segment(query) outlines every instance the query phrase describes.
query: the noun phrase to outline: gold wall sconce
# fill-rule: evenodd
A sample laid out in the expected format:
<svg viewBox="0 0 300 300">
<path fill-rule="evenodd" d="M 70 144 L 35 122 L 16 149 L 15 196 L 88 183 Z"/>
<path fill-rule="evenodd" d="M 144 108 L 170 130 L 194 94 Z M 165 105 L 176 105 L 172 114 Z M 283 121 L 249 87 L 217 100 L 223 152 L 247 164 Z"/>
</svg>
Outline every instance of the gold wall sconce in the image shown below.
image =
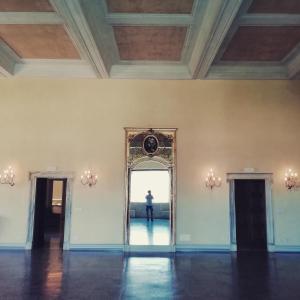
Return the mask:
<svg viewBox="0 0 300 300">
<path fill-rule="evenodd" d="M 298 179 L 298 175 L 297 173 L 292 171 L 292 169 L 289 169 L 285 174 L 285 185 L 288 190 L 292 190 L 297 188 L 299 185 Z"/>
<path fill-rule="evenodd" d="M 86 170 L 82 176 L 81 174 L 81 183 L 84 185 L 88 185 L 90 187 L 94 186 L 94 184 L 95 186 L 98 180 L 98 175 L 96 174 L 94 174 L 90 171 L 92 170 Z"/>
<path fill-rule="evenodd" d="M 14 186 L 15 184 L 15 173 L 12 167 L 10 165 L 8 168 L 4 170 L 2 174 L 0 174 L 0 183 L 3 184 L 9 184 L 10 186 Z"/>
<path fill-rule="evenodd" d="M 206 178 L 205 181 L 206 187 L 210 188 L 211 190 L 215 187 L 220 187 L 221 185 L 221 179 L 220 177 L 216 177 L 214 173 L 213 169 L 210 169 L 209 173 L 208 173 Z"/>
</svg>

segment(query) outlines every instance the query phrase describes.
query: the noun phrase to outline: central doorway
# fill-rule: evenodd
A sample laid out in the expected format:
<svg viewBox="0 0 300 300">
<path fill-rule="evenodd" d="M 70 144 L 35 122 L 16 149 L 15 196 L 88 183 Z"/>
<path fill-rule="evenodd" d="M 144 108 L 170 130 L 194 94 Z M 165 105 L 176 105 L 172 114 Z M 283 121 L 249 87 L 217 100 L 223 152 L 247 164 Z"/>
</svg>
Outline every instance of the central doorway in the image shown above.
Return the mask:
<svg viewBox="0 0 300 300">
<path fill-rule="evenodd" d="M 126 200 L 124 220 L 124 242 L 126 251 L 162 251 L 173 252 L 175 249 L 175 213 L 176 209 L 175 205 L 176 191 L 176 129 L 147 129 L 125 128 L 126 134 L 126 175 L 125 179 L 126 187 Z"/>
<path fill-rule="evenodd" d="M 140 245 L 155 246 L 170 245 L 171 238 L 170 221 L 170 175 L 168 169 L 137 169 L 131 171 L 130 178 L 129 219 L 129 245 Z"/>
</svg>

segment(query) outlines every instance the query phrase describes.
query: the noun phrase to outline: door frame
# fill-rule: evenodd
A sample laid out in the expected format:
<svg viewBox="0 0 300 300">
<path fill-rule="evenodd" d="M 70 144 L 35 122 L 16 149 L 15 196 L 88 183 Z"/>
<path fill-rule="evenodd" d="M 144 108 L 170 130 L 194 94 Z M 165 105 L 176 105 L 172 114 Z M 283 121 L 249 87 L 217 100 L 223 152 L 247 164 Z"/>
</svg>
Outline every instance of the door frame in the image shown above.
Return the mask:
<svg viewBox="0 0 300 300">
<path fill-rule="evenodd" d="M 69 250 L 70 248 L 71 219 L 72 201 L 72 194 L 74 174 L 73 172 L 49 172 L 29 172 L 29 180 L 31 181 L 30 188 L 30 194 L 28 214 L 27 231 L 27 236 L 26 240 L 25 249 L 30 250 L 32 249 L 33 236 L 34 226 L 35 204 L 36 198 L 36 186 L 38 178 L 57 179 L 66 179 L 66 188 L 65 211 L 64 234 L 63 250 Z"/>
<path fill-rule="evenodd" d="M 133 131 L 141 133 L 149 130 L 149 128 L 132 128 L 126 127 L 125 130 L 126 135 L 125 160 L 125 202 L 123 223 L 123 235 L 124 251 L 129 252 L 175 252 L 176 238 L 176 186 L 177 188 L 176 179 L 176 167 L 177 163 L 176 156 L 177 156 L 176 149 L 176 128 L 153 128 L 156 132 L 162 131 L 166 131 L 173 135 L 173 152 L 174 156 L 171 164 L 165 160 L 159 157 L 142 157 L 136 160 L 135 160 L 133 164 L 129 165 L 128 160 L 128 137 L 129 133 Z M 169 171 L 170 177 L 170 237 L 170 244 L 165 246 L 161 245 L 129 245 L 129 225 L 130 217 L 129 213 L 130 199 L 129 195 L 130 191 L 130 179 L 131 171 L 134 170 L 137 165 L 142 162 L 149 161 L 149 160 L 158 162 L 165 166 L 165 169 Z"/>
<path fill-rule="evenodd" d="M 273 173 L 227 173 L 227 181 L 229 184 L 229 189 L 230 211 L 230 247 L 231 251 L 237 251 L 236 230 L 236 222 L 235 199 L 235 186 L 234 184 L 235 180 L 265 180 L 265 190 L 266 212 L 266 224 L 267 244 L 267 248 L 268 252 L 274 252 L 274 223 L 273 214 L 272 193 Z"/>
</svg>

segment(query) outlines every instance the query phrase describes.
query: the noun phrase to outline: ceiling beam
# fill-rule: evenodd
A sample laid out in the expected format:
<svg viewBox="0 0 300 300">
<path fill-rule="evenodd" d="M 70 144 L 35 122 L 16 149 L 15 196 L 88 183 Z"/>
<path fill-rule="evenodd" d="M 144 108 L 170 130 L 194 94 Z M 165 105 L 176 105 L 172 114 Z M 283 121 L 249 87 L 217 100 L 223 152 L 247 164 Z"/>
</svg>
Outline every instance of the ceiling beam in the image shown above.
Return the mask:
<svg viewBox="0 0 300 300">
<path fill-rule="evenodd" d="M 4 41 L 0 40 L 0 72 L 3 76 L 8 77 L 12 76 L 14 75 L 15 67 L 17 63 L 20 63 L 20 59 L 16 53 L 7 45 Z"/>
<path fill-rule="evenodd" d="M 103 59 L 91 30 L 90 26 L 87 20 L 79 0 L 49 0 L 57 12 L 63 19 L 65 23 L 65 26 L 70 36 L 78 50 L 82 58 L 89 62 L 95 71 L 98 77 L 104 78 L 108 78 L 109 71 Z"/>
<path fill-rule="evenodd" d="M 300 15 L 298 14 L 250 14 L 246 14 L 240 17 L 239 24 L 243 26 L 296 26 L 294 25 L 299 26 L 300 24 Z"/>
<path fill-rule="evenodd" d="M 216 0 L 214 1 L 206 0 L 206 8 L 204 16 L 201 23 L 191 57 L 189 63 L 189 67 L 193 78 L 205 78 L 213 62 L 224 39 L 230 29 L 233 22 L 236 17 L 243 2 L 243 0 Z"/>
<path fill-rule="evenodd" d="M 10 24 L 8 25 L 19 24 L 52 24 L 63 24 L 63 22 L 62 18 L 58 16 L 59 15 L 55 12 L 0 12 L 0 24 L 5 24 L 3 25 Z"/>
<path fill-rule="evenodd" d="M 149 14 L 127 13 L 110 13 L 105 16 L 106 22 L 111 25 L 150 25 L 173 26 L 190 26 L 193 22 L 193 15 L 175 14 Z"/>
</svg>

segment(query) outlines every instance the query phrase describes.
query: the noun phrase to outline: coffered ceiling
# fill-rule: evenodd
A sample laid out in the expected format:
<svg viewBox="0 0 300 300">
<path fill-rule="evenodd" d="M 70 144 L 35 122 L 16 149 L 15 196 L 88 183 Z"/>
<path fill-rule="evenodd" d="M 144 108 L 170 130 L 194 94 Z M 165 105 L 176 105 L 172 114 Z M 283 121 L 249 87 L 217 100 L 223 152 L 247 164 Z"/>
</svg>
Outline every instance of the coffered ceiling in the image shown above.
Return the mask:
<svg viewBox="0 0 300 300">
<path fill-rule="evenodd" d="M 165 79 L 297 79 L 300 75 L 300 0 L 163 0 L 0 0 L 0 76 L 9 77 L 31 76 L 36 77 L 77 77 Z"/>
</svg>

